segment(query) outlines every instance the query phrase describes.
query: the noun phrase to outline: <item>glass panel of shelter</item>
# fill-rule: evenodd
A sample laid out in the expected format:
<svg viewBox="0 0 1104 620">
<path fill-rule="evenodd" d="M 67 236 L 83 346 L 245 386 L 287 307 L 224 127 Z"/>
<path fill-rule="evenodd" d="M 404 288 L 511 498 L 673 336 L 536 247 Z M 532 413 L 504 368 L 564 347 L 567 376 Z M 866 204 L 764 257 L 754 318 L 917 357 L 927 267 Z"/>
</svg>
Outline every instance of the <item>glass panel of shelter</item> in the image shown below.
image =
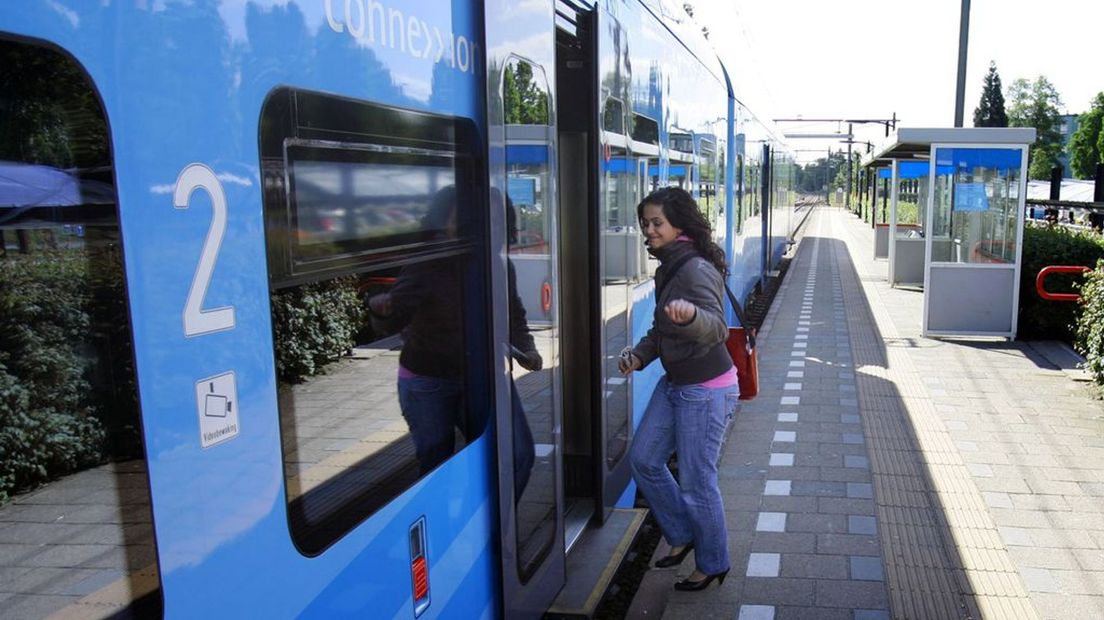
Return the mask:
<svg viewBox="0 0 1104 620">
<path fill-rule="evenodd" d="M 1017 215 L 1022 158 L 1021 149 L 995 148 L 941 147 L 936 149 L 933 197 L 932 262 L 980 264 L 1011 264 L 1015 262 L 1018 239 Z"/>
<path fill-rule="evenodd" d="M 896 212 L 896 238 L 920 238 L 924 237 L 923 228 L 925 217 L 929 176 L 929 167 L 927 162 L 898 161 L 898 194 Z"/>
</svg>

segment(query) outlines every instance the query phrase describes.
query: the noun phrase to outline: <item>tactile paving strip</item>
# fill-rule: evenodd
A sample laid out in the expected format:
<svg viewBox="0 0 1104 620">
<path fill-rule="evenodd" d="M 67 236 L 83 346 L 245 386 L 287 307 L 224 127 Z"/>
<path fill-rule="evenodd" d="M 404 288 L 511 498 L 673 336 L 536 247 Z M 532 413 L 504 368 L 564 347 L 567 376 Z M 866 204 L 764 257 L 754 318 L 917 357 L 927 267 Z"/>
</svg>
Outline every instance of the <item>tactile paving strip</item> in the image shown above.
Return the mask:
<svg viewBox="0 0 1104 620">
<path fill-rule="evenodd" d="M 833 254 L 841 276 L 864 430 L 868 440 L 874 484 L 877 519 L 884 533 L 882 544 L 892 615 L 899 618 L 973 618 L 1030 619 L 1039 618 L 980 495 L 947 429 L 935 413 L 933 402 L 909 355 L 910 347 L 924 346 L 922 339 L 900 337 L 874 283 L 879 279 L 865 267 L 870 264 L 857 256 L 857 250 L 869 244 L 844 242 L 841 236 L 853 237 L 844 212 L 832 211 L 824 215 L 830 218 L 835 241 Z"/>
</svg>

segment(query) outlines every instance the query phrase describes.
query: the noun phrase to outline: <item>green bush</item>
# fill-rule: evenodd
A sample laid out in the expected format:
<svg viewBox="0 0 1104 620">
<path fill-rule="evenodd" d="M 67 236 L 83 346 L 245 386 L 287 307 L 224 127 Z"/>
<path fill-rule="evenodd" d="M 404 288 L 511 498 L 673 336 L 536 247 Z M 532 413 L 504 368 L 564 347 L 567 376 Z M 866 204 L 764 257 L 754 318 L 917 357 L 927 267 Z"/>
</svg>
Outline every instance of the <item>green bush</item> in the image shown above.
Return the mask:
<svg viewBox="0 0 1104 620">
<path fill-rule="evenodd" d="M 1075 347 L 1087 359 L 1087 369 L 1098 385 L 1104 385 L 1104 260 L 1096 264 L 1094 271 L 1087 275 L 1081 290 L 1082 299 L 1080 305 L 1081 313 L 1077 321 Z"/>
<path fill-rule="evenodd" d="M 70 251 L 40 251 L 30 255 L 0 260 L 0 502 L 13 492 L 33 487 L 57 476 L 97 464 L 103 456 L 104 433 L 90 399 L 91 387 L 87 377 L 92 360 L 84 349 L 90 320 L 88 312 L 87 261 L 81 253 Z"/>
<path fill-rule="evenodd" d="M 1090 231 L 1075 230 L 1057 226 L 1039 226 L 1031 224 L 1025 226 L 1020 285 L 1018 325 L 1018 337 L 1028 339 L 1056 339 L 1072 343 L 1074 339 L 1074 331 L 1080 309 L 1077 303 L 1049 301 L 1040 298 L 1036 292 L 1035 280 L 1041 268 L 1051 265 L 1070 265 L 1091 267 L 1104 257 L 1104 238 Z M 1049 292 L 1076 292 L 1083 279 L 1080 275 L 1057 274 L 1048 277 L 1045 284 Z"/>
<path fill-rule="evenodd" d="M 277 292 L 272 297 L 277 373 L 282 381 L 293 383 L 321 372 L 326 365 L 336 360 L 355 344 L 354 338 L 365 322 L 366 312 L 357 291 L 357 280 L 352 276 L 304 285 Z"/>
</svg>

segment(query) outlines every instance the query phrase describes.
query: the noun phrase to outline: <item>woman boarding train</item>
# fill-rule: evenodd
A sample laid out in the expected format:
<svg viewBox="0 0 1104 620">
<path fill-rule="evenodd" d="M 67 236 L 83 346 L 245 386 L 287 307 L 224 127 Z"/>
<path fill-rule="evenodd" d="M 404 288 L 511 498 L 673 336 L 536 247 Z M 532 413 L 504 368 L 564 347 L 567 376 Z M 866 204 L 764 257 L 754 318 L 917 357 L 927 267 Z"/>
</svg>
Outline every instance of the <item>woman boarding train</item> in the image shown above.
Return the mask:
<svg viewBox="0 0 1104 620">
<path fill-rule="evenodd" d="M 651 193 L 636 208 L 649 252 L 662 262 L 656 274 L 656 305 L 652 328 L 620 361 L 621 371 L 627 375 L 659 358 L 666 372 L 653 391 L 631 449 L 630 460 L 634 478 L 653 511 L 672 553 L 656 562 L 660 568 L 678 565 L 691 550 L 695 550 L 696 569 L 688 578 L 675 584 L 677 590 L 702 590 L 715 580 L 722 583 L 730 568 L 723 503 L 718 484 L 717 464 L 723 439 L 739 395 L 736 370 L 725 346 L 727 328 L 723 312 L 725 261 L 723 252 L 711 239 L 711 230 L 690 193 L 670 186 Z M 679 457 L 679 481 L 675 480 L 666 463 L 675 451 Z"/>
</svg>

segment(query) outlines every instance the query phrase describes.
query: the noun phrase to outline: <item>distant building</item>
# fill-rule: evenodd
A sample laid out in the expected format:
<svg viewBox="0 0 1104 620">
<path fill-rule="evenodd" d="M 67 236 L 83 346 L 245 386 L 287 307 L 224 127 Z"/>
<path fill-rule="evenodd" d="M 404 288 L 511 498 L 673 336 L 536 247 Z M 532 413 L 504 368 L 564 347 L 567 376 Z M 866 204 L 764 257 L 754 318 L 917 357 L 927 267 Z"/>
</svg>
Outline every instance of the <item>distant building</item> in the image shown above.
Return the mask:
<svg viewBox="0 0 1104 620">
<path fill-rule="evenodd" d="M 1079 114 L 1067 114 L 1060 116 L 1059 127 L 1062 137 L 1062 150 L 1059 156 L 1059 161 L 1063 167 L 1063 177 L 1067 179 L 1072 178 L 1073 174 L 1070 162 L 1070 145 L 1073 135 L 1077 130 L 1079 126 Z"/>
</svg>

